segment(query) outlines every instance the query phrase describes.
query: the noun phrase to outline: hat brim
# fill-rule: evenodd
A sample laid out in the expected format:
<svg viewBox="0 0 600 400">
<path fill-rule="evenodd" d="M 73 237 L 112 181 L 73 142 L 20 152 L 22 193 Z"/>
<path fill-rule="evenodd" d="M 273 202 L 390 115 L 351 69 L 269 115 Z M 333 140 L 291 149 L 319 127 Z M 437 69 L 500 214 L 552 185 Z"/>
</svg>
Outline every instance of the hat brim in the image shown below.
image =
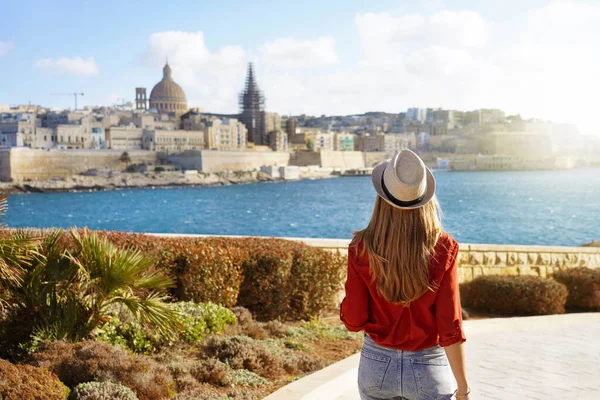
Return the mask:
<svg viewBox="0 0 600 400">
<path fill-rule="evenodd" d="M 386 168 L 390 162 L 390 160 L 379 163 L 373 170 L 372 175 L 372 183 L 378 195 L 388 203 L 396 208 L 405 209 L 414 209 L 422 207 L 432 199 L 435 193 L 436 181 L 430 169 L 425 165 L 427 186 L 425 195 L 422 201 L 416 204 L 406 207 L 402 207 L 395 204 L 391 201 L 385 193 L 382 187 L 382 177 Z"/>
</svg>

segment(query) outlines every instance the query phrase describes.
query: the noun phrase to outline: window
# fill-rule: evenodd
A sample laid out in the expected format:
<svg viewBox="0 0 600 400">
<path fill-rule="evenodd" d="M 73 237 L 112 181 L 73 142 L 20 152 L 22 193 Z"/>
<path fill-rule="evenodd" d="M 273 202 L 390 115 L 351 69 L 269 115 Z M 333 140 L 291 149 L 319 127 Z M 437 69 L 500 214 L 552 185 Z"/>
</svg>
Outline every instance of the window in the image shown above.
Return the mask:
<svg viewBox="0 0 600 400">
<path fill-rule="evenodd" d="M 47 139 L 46 135 L 45 137 L 44 135 L 44 141 L 48 140 Z"/>
<path fill-rule="evenodd" d="M 68 137 L 68 141 L 70 144 L 71 140 L 71 138 L 69 135 Z"/>
</svg>

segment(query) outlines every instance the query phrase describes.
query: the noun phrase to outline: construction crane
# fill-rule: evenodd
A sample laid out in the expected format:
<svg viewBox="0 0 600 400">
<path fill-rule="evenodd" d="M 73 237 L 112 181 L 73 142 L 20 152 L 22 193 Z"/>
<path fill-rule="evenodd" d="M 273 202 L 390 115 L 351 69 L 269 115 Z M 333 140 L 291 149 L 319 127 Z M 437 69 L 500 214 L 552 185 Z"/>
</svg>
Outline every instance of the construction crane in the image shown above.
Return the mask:
<svg viewBox="0 0 600 400">
<path fill-rule="evenodd" d="M 52 95 L 63 95 L 74 96 L 74 98 L 75 112 L 77 109 L 77 100 L 78 96 L 82 96 L 85 94 L 83 93 L 52 93 Z"/>
</svg>

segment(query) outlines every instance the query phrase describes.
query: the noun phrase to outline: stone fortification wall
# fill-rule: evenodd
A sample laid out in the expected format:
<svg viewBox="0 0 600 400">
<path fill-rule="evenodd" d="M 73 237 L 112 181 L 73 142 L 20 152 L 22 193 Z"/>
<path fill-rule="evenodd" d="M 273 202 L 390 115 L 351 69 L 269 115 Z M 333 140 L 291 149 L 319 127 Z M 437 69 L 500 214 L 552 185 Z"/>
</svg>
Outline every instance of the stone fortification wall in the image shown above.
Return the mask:
<svg viewBox="0 0 600 400">
<path fill-rule="evenodd" d="M 100 169 L 121 170 L 124 166 L 119 159 L 123 151 L 105 150 L 59 150 L 53 149 L 49 150 L 22 148 L 0 150 L 0 181 L 45 180 L 56 178 L 63 178 L 79 174 L 91 169 Z M 157 157 L 155 152 L 136 150 L 128 151 L 132 164 L 139 163 L 156 164 Z"/>
<path fill-rule="evenodd" d="M 600 268 L 600 248 L 590 247 L 536 246 L 511 245 L 473 244 L 460 244 L 459 259 L 459 279 L 461 283 L 467 282 L 481 275 L 533 275 L 546 277 L 558 270 L 583 266 L 593 268 Z M 344 239 L 285 238 L 285 239 L 301 241 L 309 245 L 331 251 L 339 251 L 345 254 L 351 241 Z M 205 236 L 203 235 L 166 235 L 170 236 Z"/>
<path fill-rule="evenodd" d="M 289 163 L 291 165 L 303 167 L 304 166 L 321 166 L 321 157 L 319 152 L 307 151 L 297 151 L 291 154 Z"/>
<path fill-rule="evenodd" d="M 365 167 L 364 159 L 362 153 L 357 151 L 321 151 L 321 167 L 326 168 L 356 169 L 360 169 Z"/>
<path fill-rule="evenodd" d="M 319 152 L 298 151 L 293 154 L 290 159 L 290 165 L 303 166 L 318 166 L 323 168 L 346 169 L 360 169 L 365 167 L 365 159 L 362 152 L 352 151 L 328 151 L 324 150 Z"/>
<path fill-rule="evenodd" d="M 386 153 L 382 152 L 365 152 L 363 154 L 365 167 L 373 167 L 379 163 L 380 162 L 390 157 Z"/>
<path fill-rule="evenodd" d="M 263 166 L 280 166 L 289 164 L 289 153 L 285 152 L 275 152 L 267 151 L 263 152 L 243 151 L 219 151 L 203 150 L 201 151 L 185 151 L 185 152 L 168 156 L 167 160 L 188 169 L 193 169 L 205 172 L 214 172 L 237 171 L 257 169 Z"/>
</svg>

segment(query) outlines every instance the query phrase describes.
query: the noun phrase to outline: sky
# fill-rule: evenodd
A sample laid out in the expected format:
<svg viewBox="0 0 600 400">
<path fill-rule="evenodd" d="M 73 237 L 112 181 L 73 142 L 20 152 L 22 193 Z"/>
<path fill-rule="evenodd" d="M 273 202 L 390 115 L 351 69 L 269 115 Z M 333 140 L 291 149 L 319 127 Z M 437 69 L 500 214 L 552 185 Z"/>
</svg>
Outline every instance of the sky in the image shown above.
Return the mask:
<svg viewBox="0 0 600 400">
<path fill-rule="evenodd" d="M 184 88 L 189 105 L 209 112 L 234 113 L 238 111 L 237 97 L 243 86 L 248 62 L 254 62 L 258 84 L 265 94 L 267 110 L 283 114 L 342 115 L 372 111 L 401 112 L 410 107 L 436 107 L 465 110 L 481 108 L 501 108 L 509 114 L 520 113 L 523 117 L 577 123 L 583 134 L 600 134 L 596 119 L 600 89 L 600 1 L 566 0 L 393 1 L 389 0 L 302 1 L 120 0 L 89 1 L 45 0 L 2 1 L 3 22 L 0 26 L 0 104 L 32 104 L 63 108 L 73 107 L 73 98 L 59 93 L 83 92 L 78 105 L 110 105 L 134 100 L 136 87 L 146 87 L 149 93 L 162 76 L 162 67 L 168 57 L 174 80 Z"/>
</svg>

